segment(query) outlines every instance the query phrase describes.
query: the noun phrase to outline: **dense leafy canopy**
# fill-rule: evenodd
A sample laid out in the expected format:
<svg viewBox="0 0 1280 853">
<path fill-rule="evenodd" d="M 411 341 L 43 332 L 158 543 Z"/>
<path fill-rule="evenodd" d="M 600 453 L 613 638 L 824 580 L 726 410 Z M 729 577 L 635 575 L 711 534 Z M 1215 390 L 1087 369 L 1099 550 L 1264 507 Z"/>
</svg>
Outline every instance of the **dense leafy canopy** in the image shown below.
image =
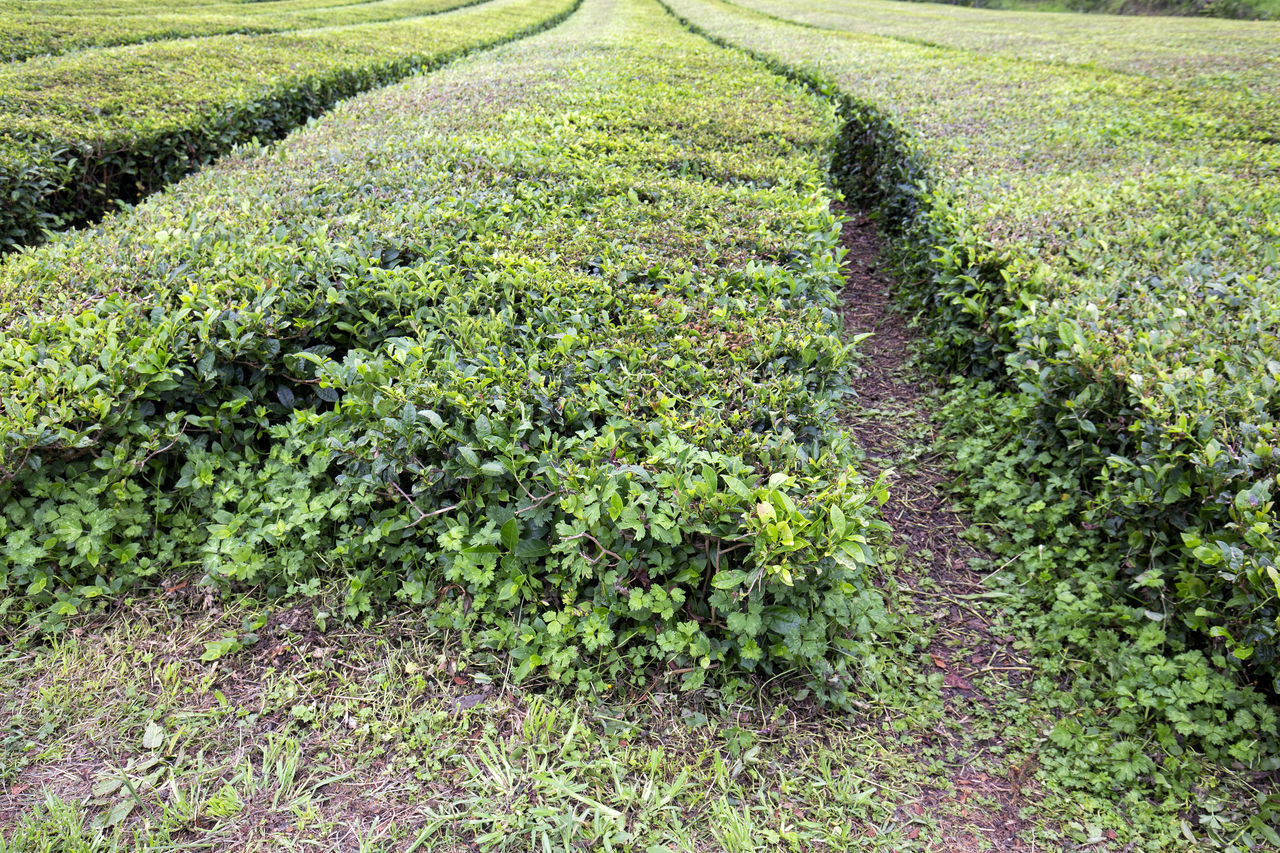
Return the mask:
<svg viewBox="0 0 1280 853">
<path fill-rule="evenodd" d="M 1113 732 L 1153 726 L 1164 754 L 1177 755 L 1188 740 L 1227 760 L 1257 760 L 1276 723 L 1260 699 L 1221 674 L 1234 670 L 1280 688 L 1280 584 L 1273 498 L 1280 469 L 1275 451 L 1280 400 L 1280 218 L 1280 96 L 1272 72 L 1280 40 L 1245 39 L 1259 55 L 1240 54 L 1240 68 L 1220 67 L 1211 49 L 1180 55 L 1154 47 L 1133 49 L 1141 61 L 1123 61 L 1121 21 L 1101 43 L 1066 37 L 1057 56 L 1015 59 L 1040 18 L 1017 15 L 983 33 L 938 34 L 948 48 L 865 33 L 858 0 L 841 3 L 845 13 L 808 13 L 803 26 L 719 0 L 670 0 L 671 8 L 713 37 L 740 46 L 837 97 L 846 122 L 839 176 L 849 191 L 876 207 L 897 242 L 909 301 L 930 322 L 929 351 L 935 363 L 983 382 L 966 386 L 948 414 L 960 440 L 958 461 L 980 517 L 1006 531 L 996 544 L 1020 573 L 1015 588 L 1038 591 L 1038 638 L 1109 669 L 1115 718 L 1062 732 L 1062 740 L 1093 751 L 1089 759 L 1107 761 Z M 1144 756 L 1135 773 L 1156 773 L 1156 763 Z M 1006 53 L 996 45 L 1007 35 L 1016 45 Z M 1223 31 L 1265 26 L 1219 23 Z"/>
<path fill-rule="evenodd" d="M 542 40 L 523 43 L 350 103 L 268 151 L 242 153 L 103 225 L 10 259 L 0 272 L 0 384 L 3 473 L 0 551 L 4 589 L 51 627 L 95 598 L 195 569 L 208 584 L 307 597 L 339 584 L 352 618 L 393 597 L 422 607 L 424 620 L 470 633 L 476 643 L 513 651 L 517 677 L 534 671 L 599 687 L 668 664 L 696 683 L 718 666 L 805 671 L 815 692 L 842 701 L 878 638 L 895 630 L 870 576 L 881 484 L 862 481 L 834 416 L 851 350 L 838 336 L 838 231 L 825 187 L 834 117 L 829 104 L 750 61 L 689 34 L 655 5 L 625 4 L 609 34 L 588 39 L 605 3 Z"/>
<path fill-rule="evenodd" d="M 245 142 L 273 140 L 350 95 L 441 65 L 469 51 L 528 34 L 564 18 L 575 5 L 574 0 L 496 0 L 471 8 L 380 23 L 356 24 L 261 35 L 224 35 L 91 50 L 0 66 L 0 196 L 7 200 L 0 212 L 0 249 L 39 242 L 45 230 L 82 222 L 112 207 L 117 200 L 133 201 Z"/>
<path fill-rule="evenodd" d="M 0 1 L 0 61 L 11 62 L 36 56 L 54 55 L 92 48 L 234 33 L 257 34 L 405 19 L 468 4 L 466 0 L 310 0 L 150 0 L 55 0 L 36 4 L 23 0 Z"/>
</svg>

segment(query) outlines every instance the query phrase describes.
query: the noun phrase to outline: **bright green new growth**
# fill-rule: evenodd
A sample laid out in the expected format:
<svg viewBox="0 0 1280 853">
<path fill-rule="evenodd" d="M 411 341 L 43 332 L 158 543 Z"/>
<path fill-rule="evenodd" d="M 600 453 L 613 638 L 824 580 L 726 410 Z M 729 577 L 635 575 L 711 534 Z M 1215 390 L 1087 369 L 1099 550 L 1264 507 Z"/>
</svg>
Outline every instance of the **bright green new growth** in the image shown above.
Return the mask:
<svg viewBox="0 0 1280 853">
<path fill-rule="evenodd" d="M 494 0 L 471 8 L 392 21 L 260 35 L 225 35 L 93 50 L 8 64 L 0 69 L 0 196 L 7 200 L 0 212 L 0 249 L 38 242 L 46 229 L 56 229 L 97 216 L 119 200 L 132 201 L 211 161 L 237 144 L 275 139 L 348 96 L 443 64 L 463 54 L 528 34 L 559 21 L 573 9 L 577 0 Z"/>
<path fill-rule="evenodd" d="M 1232 65 L 1213 58 L 1230 47 L 1207 38 L 1200 56 L 1150 45 L 1129 52 L 1146 22 L 1110 22 L 1107 41 L 1063 38 L 1053 55 L 1030 61 L 1000 54 L 1001 39 L 1020 45 L 1053 37 L 1050 23 L 1035 15 L 986 15 L 987 31 L 933 32 L 948 48 L 817 27 L 812 22 L 885 32 L 877 3 L 839 0 L 800 14 L 811 25 L 797 26 L 717 0 L 671 0 L 672 8 L 711 35 L 742 46 L 836 95 L 847 123 L 840 172 L 847 191 L 879 209 L 907 271 L 908 301 L 931 319 L 930 354 L 939 364 L 988 383 L 968 388 L 948 413 L 961 440 L 959 462 L 981 519 L 1002 526 L 1011 540 L 997 545 L 1020 574 L 1016 589 L 1035 591 L 1037 639 L 1106 669 L 1116 718 L 1094 725 L 1065 720 L 1054 742 L 1090 753 L 1082 763 L 1120 761 L 1136 776 L 1172 777 L 1141 750 L 1122 760 L 1112 748 L 1113 731 L 1151 731 L 1159 754 L 1176 757 L 1189 743 L 1225 761 L 1259 762 L 1275 722 L 1259 698 L 1219 674 L 1244 669 L 1280 686 L 1280 595 L 1273 496 L 1280 471 L 1274 452 L 1280 399 L 1280 160 L 1275 137 L 1280 108 L 1274 72 L 1280 48 L 1277 25 L 1213 22 L 1210 30 L 1252 46 Z M 781 14 L 780 3 L 746 0 Z"/>
<path fill-rule="evenodd" d="M 869 581 L 879 485 L 861 481 L 833 415 L 851 350 L 837 337 L 838 233 L 825 185 L 834 117 L 828 104 L 743 57 L 685 32 L 655 5 L 598 6 L 550 34 L 350 103 L 270 151 L 225 162 L 90 233 L 61 238 L 0 267 L 0 373 L 4 589 L 51 626 L 94 599 L 177 572 L 201 571 L 209 584 L 305 597 L 341 583 L 351 618 L 393 597 L 420 605 L 428 623 L 466 632 L 477 645 L 513 651 L 516 677 L 538 672 L 598 688 L 669 666 L 697 685 L 716 666 L 806 673 L 812 690 L 842 702 L 877 639 L 893 632 L 881 597 Z"/>
</svg>

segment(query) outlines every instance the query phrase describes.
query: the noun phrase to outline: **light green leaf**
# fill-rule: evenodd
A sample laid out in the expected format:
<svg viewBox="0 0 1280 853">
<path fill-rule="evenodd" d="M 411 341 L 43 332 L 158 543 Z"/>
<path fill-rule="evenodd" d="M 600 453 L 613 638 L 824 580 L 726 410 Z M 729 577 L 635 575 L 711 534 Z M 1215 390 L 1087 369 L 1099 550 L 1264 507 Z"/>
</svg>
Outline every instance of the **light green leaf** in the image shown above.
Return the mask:
<svg viewBox="0 0 1280 853">
<path fill-rule="evenodd" d="M 742 586 L 748 582 L 750 575 L 744 571 L 738 570 L 724 570 L 717 573 L 712 580 L 712 585 L 718 589 L 729 589 Z"/>
<path fill-rule="evenodd" d="M 846 529 L 847 521 L 844 513 L 839 505 L 833 504 L 830 511 L 830 517 L 832 529 L 837 538 L 843 537 Z"/>
</svg>

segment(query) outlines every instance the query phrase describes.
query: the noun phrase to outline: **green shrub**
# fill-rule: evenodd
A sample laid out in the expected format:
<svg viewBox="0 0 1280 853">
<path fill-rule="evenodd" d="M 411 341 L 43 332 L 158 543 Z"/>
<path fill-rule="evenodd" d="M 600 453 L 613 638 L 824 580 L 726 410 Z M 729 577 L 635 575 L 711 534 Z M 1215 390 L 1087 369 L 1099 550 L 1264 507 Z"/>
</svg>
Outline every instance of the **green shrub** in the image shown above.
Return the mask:
<svg viewBox="0 0 1280 853">
<path fill-rule="evenodd" d="M 976 517 L 999 521 L 1006 538 L 990 541 L 1004 566 L 995 579 L 1012 600 L 1027 599 L 1017 621 L 1040 649 L 1040 688 L 1058 707 L 1062 717 L 1049 736 L 1055 748 L 1041 756 L 1057 780 L 1099 792 L 1124 791 L 1144 778 L 1185 794 L 1202 784 L 1203 767 L 1186 754 L 1199 753 L 1221 763 L 1275 769 L 1277 719 L 1264 694 L 1239 685 L 1224 649 L 1187 649 L 1164 601 L 1129 594 L 1124 561 L 1108 551 L 1106 528 L 1079 521 L 1089 502 L 1085 471 L 1022 439 L 1035 409 L 1025 396 L 996 393 L 991 383 L 957 386 L 946 408 L 959 470 L 973 499 Z M 1160 588 L 1161 578 L 1157 573 L 1141 580 L 1148 590 Z M 1071 691 L 1060 689 L 1065 678 L 1071 678 Z"/>
<path fill-rule="evenodd" d="M 950 5 L 980 9 L 1036 11 L 1040 14 L 1065 13 L 1101 13 L 1107 15 L 1117 15 L 1215 17 L 1233 19 L 1265 20 L 1276 18 L 1275 10 L 1268 0 L 1166 0 L 943 0 Z"/>
<path fill-rule="evenodd" d="M 1272 139 L 1280 108 L 1266 64 L 1240 67 L 1214 81 L 1199 56 L 1186 55 L 1177 81 L 1158 64 L 1141 74 L 1036 62 L 785 23 L 717 0 L 671 0 L 672 9 L 714 37 L 742 47 L 833 95 L 846 123 L 836 174 L 848 193 L 876 210 L 896 246 L 907 301 L 927 322 L 926 354 L 937 364 L 987 385 L 964 385 L 949 412 L 961 450 L 958 467 L 980 520 L 995 525 L 1005 536 L 990 543 L 1019 575 L 1013 587 L 1042 617 L 1032 618 L 1041 642 L 1090 659 L 1109 632 L 1117 632 L 1113 690 L 1128 691 L 1148 652 L 1176 671 L 1212 662 L 1215 714 L 1261 706 L 1256 693 L 1233 693 L 1228 673 L 1280 689 L 1280 580 L 1275 561 L 1276 412 L 1280 410 L 1280 298 L 1280 159 Z M 1223 744 L 1253 742 L 1252 760 L 1275 738 L 1274 716 L 1253 714 L 1259 726 L 1177 729 L 1177 738 L 1226 761 Z M 1151 726 L 1168 725 L 1173 713 L 1163 708 L 1145 716 Z M 1191 700 L 1179 693 L 1169 707 L 1194 716 Z M 1037 31 L 1036 16 L 1021 16 L 1013 26 Z"/>
<path fill-rule="evenodd" d="M 465 0 L 376 0 L 352 4 L 343 0 L 275 0 L 255 3 L 237 2 L 178 3 L 165 1 L 103 4 L 86 0 L 73 0 L 69 2 L 32 4 L 27 2 L 0 3 L 0 61 L 12 62 L 42 55 L 56 55 L 76 50 L 232 33 L 254 34 L 392 20 L 439 12 L 465 4 Z"/>
<path fill-rule="evenodd" d="M 395 21 L 253 36 L 230 35 L 91 51 L 12 64 L 0 69 L 0 186 L 8 191 L 9 202 L 0 212 L 0 249 L 34 242 L 47 230 L 91 220 L 121 201 L 133 201 L 218 157 L 237 144 L 275 139 L 346 97 L 452 60 L 465 53 L 537 31 L 565 18 L 577 0 L 497 0 L 472 9 Z"/>
<path fill-rule="evenodd" d="M 1072 12 L 1042 12 L 1031 15 L 932 3 L 905 5 L 899 0 L 811 0 L 802 4 L 783 0 L 736 0 L 731 4 L 782 21 L 848 34 L 897 38 L 920 45 L 952 48 L 992 57 L 1116 71 L 1159 80 L 1168 88 L 1193 99 L 1209 87 L 1212 101 L 1234 98 L 1240 103 L 1255 102 L 1262 93 L 1274 96 L 1277 86 L 1269 64 L 1274 61 L 1280 24 L 1194 18 L 1151 20 L 1082 15 Z M 1137 5 L 1129 0 L 1078 0 L 1082 4 L 1092 2 Z"/>
<path fill-rule="evenodd" d="M 672 668 L 696 685 L 715 667 L 804 672 L 813 691 L 841 702 L 893 623 L 871 576 L 884 485 L 861 480 L 835 414 L 851 349 L 838 338 L 839 230 L 824 183 L 834 116 L 826 102 L 684 32 L 652 5 L 599 6 L 551 34 L 348 104 L 268 152 L 224 162 L 89 233 L 56 240 L 0 267 L 3 457 L 7 471 L 0 536 L 7 605 L 52 629 L 96 598 L 193 571 L 208 585 L 306 597 L 340 583 L 351 619 L 394 597 L 420 606 L 427 623 L 466 632 L 475 643 L 513 653 L 516 676 L 536 673 L 598 687 Z"/>
</svg>

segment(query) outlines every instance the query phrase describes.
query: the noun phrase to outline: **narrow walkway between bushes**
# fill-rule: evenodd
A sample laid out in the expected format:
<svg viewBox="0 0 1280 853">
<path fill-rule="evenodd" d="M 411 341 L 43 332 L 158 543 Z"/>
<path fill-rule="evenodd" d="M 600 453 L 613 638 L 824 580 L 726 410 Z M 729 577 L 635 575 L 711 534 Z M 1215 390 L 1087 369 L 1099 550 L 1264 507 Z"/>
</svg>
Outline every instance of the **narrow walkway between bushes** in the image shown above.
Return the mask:
<svg viewBox="0 0 1280 853">
<path fill-rule="evenodd" d="M 910 361 L 915 336 L 905 317 L 894 309 L 891 296 L 892 278 L 884 266 L 883 245 L 874 223 L 857 211 L 842 211 L 846 217 L 843 235 L 846 277 L 842 308 L 847 338 L 870 334 L 858 344 L 861 368 L 854 373 L 855 398 L 847 411 L 846 425 L 865 452 L 868 477 L 889 471 L 889 500 L 882 510 L 893 530 L 892 541 L 900 590 L 935 632 L 927 652 L 935 672 L 941 673 L 944 716 L 931 747 L 941 748 L 952 791 L 938 790 L 934 799 L 914 806 L 934 809 L 943 832 L 930 841 L 936 850 L 1033 850 L 1023 833 L 1031 824 L 1018 813 L 1036 800 L 1033 781 L 1034 757 L 1016 757 L 1017 747 L 1003 741 L 1001 728 L 984 725 L 1001 717 L 995 698 L 1004 703 L 1016 697 L 1027 680 L 1031 668 L 1015 656 L 1012 636 L 996 634 L 984 602 L 987 590 L 971 563 L 984 556 L 962 537 L 967 525 L 949 499 L 945 463 L 936 449 L 938 436 L 930 408 L 929 381 Z"/>
</svg>

